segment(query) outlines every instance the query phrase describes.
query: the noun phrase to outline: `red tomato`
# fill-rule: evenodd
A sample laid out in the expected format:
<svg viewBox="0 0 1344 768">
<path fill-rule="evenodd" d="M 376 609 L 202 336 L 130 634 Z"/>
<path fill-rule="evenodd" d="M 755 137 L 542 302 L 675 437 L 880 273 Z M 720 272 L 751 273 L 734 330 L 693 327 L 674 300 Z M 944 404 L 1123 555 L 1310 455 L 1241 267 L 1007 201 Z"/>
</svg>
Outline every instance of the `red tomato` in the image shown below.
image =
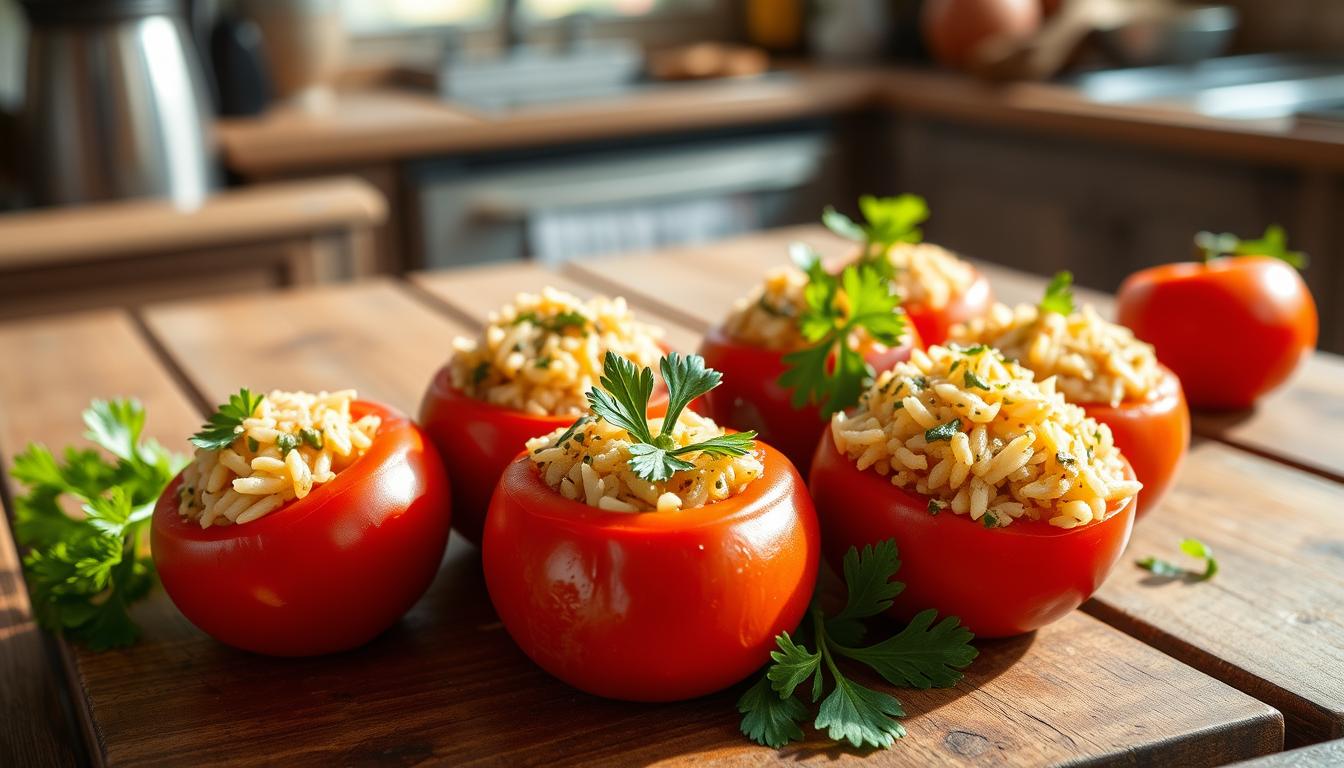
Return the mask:
<svg viewBox="0 0 1344 768">
<path fill-rule="evenodd" d="M 744 344 L 729 338 L 718 326 L 706 333 L 699 352 L 707 366 L 723 373 L 722 383 L 704 396 L 707 414 L 719 424 L 741 430 L 754 429 L 763 441 L 775 446 L 805 475 L 809 468 L 819 438 L 827 423 L 815 404 L 796 409 L 791 402 L 792 391 L 779 385 L 778 380 L 785 370 L 784 352 Z M 881 371 L 909 358 L 911 351 L 920 344 L 917 330 L 912 326 L 904 344 L 867 359 L 875 370 Z"/>
<path fill-rule="evenodd" d="M 1316 308 L 1308 288 L 1296 270 L 1283 261 L 1269 257 L 1245 256 L 1213 259 L 1208 264 L 1189 262 L 1158 266 L 1135 273 L 1125 280 L 1118 293 L 1118 320 L 1156 348 L 1157 357 L 1179 377 L 1190 404 L 1195 408 L 1234 409 L 1249 407 L 1259 397 L 1283 383 L 1315 345 L 1319 328 Z"/>
<path fill-rule="evenodd" d="M 437 453 L 417 426 L 398 412 L 373 402 L 355 401 L 350 408 L 355 419 L 373 412 L 383 420 L 368 452 L 331 481 L 315 487 L 309 495 L 250 523 L 204 528 L 179 516 L 177 498 L 180 477 L 170 483 L 154 509 L 151 534 L 153 559 L 165 589 L 176 606 L 193 624 L 223 643 L 254 652 L 282 656 L 305 656 L 341 651 L 363 645 L 395 623 L 425 591 L 436 574 L 445 549 L 449 528 L 449 488 Z"/>
<path fill-rule="evenodd" d="M 483 543 L 483 567 L 491 599 L 502 622 L 521 649 L 543 669 L 574 687 L 600 696 L 637 701 L 673 701 L 709 694 L 740 681 L 768 661 L 777 633 L 794 630 L 808 607 L 818 567 L 819 543 L 815 513 L 800 476 L 779 452 L 758 441 L 766 471 L 740 495 L 703 507 L 669 514 L 608 512 L 565 499 L 545 484 L 525 456 L 509 465 L 490 506 Z"/>
<path fill-rule="evenodd" d="M 1004 637 L 1028 632 L 1056 621 L 1082 604 L 1098 589 L 1124 551 L 1135 519 L 1135 499 L 1104 521 L 1065 530 L 1039 521 L 1019 520 L 1006 527 L 990 529 L 950 510 L 931 516 L 927 498 L 892 485 L 888 479 L 870 470 L 860 471 L 852 460 L 839 452 L 831 438 L 820 441 L 809 484 L 816 503 L 828 562 L 839 574 L 844 551 L 894 537 L 903 561 L 896 578 L 907 585 L 889 612 L 906 620 L 922 609 L 935 608 L 943 615 L 955 615 L 979 637 Z"/>
<path fill-rule="evenodd" d="M 1040 24 L 1042 12 L 1040 0 L 927 0 L 922 11 L 922 29 L 925 42 L 936 59 L 945 66 L 963 68 L 971 65 L 977 48 L 991 39 L 1025 39 L 1037 30 Z"/>
<path fill-rule="evenodd" d="M 925 345 L 944 344 L 952 326 L 985 315 L 993 304 L 993 296 L 989 281 L 976 269 L 973 281 L 964 292 L 951 297 L 945 307 L 933 308 L 918 302 L 907 301 L 902 305 L 918 331 Z"/>
<path fill-rule="evenodd" d="M 452 385 L 449 367 L 445 366 L 433 378 L 421 404 L 420 422 L 438 449 L 451 482 L 453 497 L 453 527 L 466 539 L 479 546 L 487 510 L 496 485 L 508 464 L 523 450 L 526 441 L 572 424 L 576 417 L 536 415 L 510 409 L 470 397 Z M 666 412 L 666 390 L 660 379 L 656 384 L 649 408 L 650 415 L 659 416 Z"/>
<path fill-rule="evenodd" d="M 1123 402 L 1116 406 L 1105 403 L 1077 403 L 1092 417 L 1110 427 L 1116 445 L 1131 465 L 1136 478 L 1145 485 L 1139 496 L 1137 515 L 1140 519 L 1160 503 L 1172 484 L 1189 445 L 1191 430 L 1189 413 L 1179 379 L 1163 366 L 1163 377 L 1153 398 L 1145 401 Z"/>
</svg>

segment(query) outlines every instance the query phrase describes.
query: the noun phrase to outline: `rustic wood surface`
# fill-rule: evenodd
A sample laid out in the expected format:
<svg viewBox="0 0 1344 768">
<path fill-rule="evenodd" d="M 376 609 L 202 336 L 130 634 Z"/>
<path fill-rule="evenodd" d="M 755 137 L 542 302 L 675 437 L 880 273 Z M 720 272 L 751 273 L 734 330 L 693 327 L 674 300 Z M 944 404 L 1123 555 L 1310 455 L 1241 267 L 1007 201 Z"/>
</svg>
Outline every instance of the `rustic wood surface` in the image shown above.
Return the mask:
<svg viewBox="0 0 1344 768">
<path fill-rule="evenodd" d="M 1335 740 L 1237 763 L 1233 768 L 1336 768 L 1344 764 L 1344 740 Z"/>
<path fill-rule="evenodd" d="M 1283 711 L 1291 738 L 1307 740 L 1339 735 L 1342 653 L 1339 600 L 1344 549 L 1336 519 L 1344 486 L 1273 456 L 1271 439 L 1256 453 L 1208 440 L 1197 442 L 1171 500 L 1139 526 L 1132 554 L 1173 555 L 1178 538 L 1196 533 L 1218 550 L 1224 571 L 1210 583 L 1157 582 L 1125 563 L 1090 609 L 1024 638 L 980 643 L 983 653 L 958 688 L 902 693 L 910 736 L 893 750 L 859 756 L 816 737 L 779 753 L 749 744 L 738 733 L 732 692 L 672 706 L 628 705 L 578 694 L 534 668 L 508 640 L 484 593 L 476 550 L 454 539 L 438 580 L 401 623 L 364 649 L 322 659 L 278 660 L 232 651 L 196 631 L 159 591 L 134 611 L 146 638 L 132 649 L 96 655 L 63 645 L 72 692 L 95 760 L 112 764 L 233 764 L 242 759 L 293 764 L 491 763 L 496 764 L 757 764 L 774 761 L 895 765 L 1112 763 L 1130 765 L 1215 765 L 1275 751 L 1283 744 Z M 25 362 L 23 374 L 0 376 L 0 449 L 6 460 L 29 439 L 62 445 L 81 433 L 77 412 L 94 396 L 137 395 L 150 407 L 149 432 L 173 446 L 196 428 L 204 410 L 238 386 L 346 387 L 414 413 L 429 375 L 445 360 L 453 334 L 467 333 L 513 292 L 550 283 L 588 293 L 578 269 L 554 280 L 534 267 L 498 268 L 417 277 L 409 284 L 378 280 L 346 287 L 148 307 L 134 316 L 112 313 L 0 326 L 0 356 Z M 740 276 L 704 281 L 704 264 L 691 264 L 713 304 L 697 304 L 666 255 L 594 265 L 612 281 L 627 279 L 690 300 L 674 305 L 649 293 L 626 293 L 646 317 L 667 327 L 673 345 L 693 342 L 760 273 L 744 259 L 762 248 L 738 242 L 704 252 Z M 0 687 L 0 710 L 17 716 L 0 723 L 0 745 L 26 730 L 47 746 L 62 744 L 58 729 L 16 706 L 14 691 Z M 993 275 L 1003 299 L 1030 299 L 1040 291 L 1040 279 Z M 13 663 L 9 643 L 0 645 L 0 681 Z M 5 616 L 15 625 L 28 619 L 21 604 Z M 1242 440 L 1256 440 L 1253 422 L 1244 422 Z M 20 764 L 62 764 L 40 757 Z"/>
</svg>

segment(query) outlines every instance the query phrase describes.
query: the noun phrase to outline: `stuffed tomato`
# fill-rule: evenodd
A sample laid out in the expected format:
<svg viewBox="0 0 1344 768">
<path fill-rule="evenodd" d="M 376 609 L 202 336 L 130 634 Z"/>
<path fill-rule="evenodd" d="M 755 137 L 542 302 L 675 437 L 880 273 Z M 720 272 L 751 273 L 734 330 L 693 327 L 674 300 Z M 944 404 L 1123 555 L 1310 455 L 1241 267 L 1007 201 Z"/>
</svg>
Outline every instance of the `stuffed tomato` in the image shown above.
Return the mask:
<svg viewBox="0 0 1344 768">
<path fill-rule="evenodd" d="M 434 377 L 421 403 L 420 421 L 442 455 L 453 488 L 454 528 L 470 542 L 479 545 L 489 502 L 499 478 L 527 441 L 568 425 L 587 408 L 583 394 L 598 380 L 605 351 L 612 350 L 644 365 L 655 365 L 664 350 L 659 341 L 660 331 L 637 321 L 623 299 L 595 298 L 585 302 L 569 294 L 547 287 L 539 295 L 519 294 L 513 302 L 494 313 L 479 339 L 456 339 L 451 360 Z M 666 393 L 659 381 L 649 404 L 652 414 L 661 414 L 666 406 Z"/>
<path fill-rule="evenodd" d="M 1115 444 L 1125 456 L 1143 487 L 1138 506 L 1140 517 L 1157 507 L 1173 484 L 1190 442 L 1190 418 L 1180 380 L 1159 362 L 1152 346 L 1136 338 L 1128 328 L 1103 320 L 1091 306 L 1074 307 L 1070 287 L 1071 275 L 1059 272 L 1040 305 L 996 306 L 988 315 L 952 330 L 953 340 L 964 345 L 987 344 L 1032 370 L 1038 380 L 1053 378 L 1055 388 L 1094 419 L 1109 426 Z"/>
<path fill-rule="evenodd" d="M 750 429 L 782 452 L 805 475 L 829 414 L 823 411 L 823 405 L 791 381 L 789 370 L 806 364 L 810 350 L 820 343 L 821 365 L 829 367 L 823 372 L 832 377 L 840 376 L 834 334 L 813 340 L 804 334 L 804 317 L 810 315 L 806 294 L 812 285 L 815 292 L 829 294 L 831 304 L 849 304 L 843 278 L 810 266 L 807 271 L 787 267 L 770 272 L 761 286 L 737 305 L 721 326 L 709 330 L 699 350 L 707 365 L 724 373 L 723 383 L 705 396 L 705 406 L 714 420 L 737 429 Z M 907 358 L 920 343 L 918 332 L 906 321 L 886 286 L 878 279 L 876 288 L 893 306 L 883 309 L 899 319 L 886 344 L 874 338 L 864 326 L 849 331 L 844 354 L 862 356 L 858 374 L 868 376 L 862 364 L 877 372 Z M 854 403 L 827 401 L 824 406 L 835 410 Z"/>
<path fill-rule="evenodd" d="M 244 389 L 219 410 L 191 441 L 198 447 L 192 462 L 167 488 L 153 511 L 151 539 L 153 558 L 166 592 L 188 620 L 223 643 L 262 654 L 307 657 L 361 646 L 388 628 L 422 596 L 437 572 L 446 545 L 450 521 L 448 482 L 434 447 L 412 421 L 386 406 L 356 399 L 353 392 L 322 393 L 274 392 L 260 398 Z"/>
<path fill-rule="evenodd" d="M 1034 381 L 1032 373 L 984 346 L 966 350 L 934 346 L 879 377 L 856 410 L 837 415 L 818 447 L 810 478 L 828 560 L 838 570 L 845 550 L 894 537 L 902 557 L 901 576 L 907 587 L 893 603 L 892 613 L 907 618 L 928 607 L 958 618 L 979 637 L 1003 637 L 1031 631 L 1061 618 L 1091 596 L 1114 567 L 1129 540 L 1141 486 L 1106 428 L 1056 392 Z"/>
<path fill-rule="evenodd" d="M 804 615 L 813 591 L 820 552 L 815 514 L 801 477 L 783 455 L 746 433 L 730 433 L 684 406 L 718 382 L 718 373 L 704 368 L 701 358 L 671 355 L 662 363 L 670 387 L 668 417 L 645 420 L 645 406 L 653 375 L 609 354 L 604 389 L 593 391 L 593 412 L 565 429 L 529 442 L 527 452 L 508 466 L 492 501 L 484 535 L 482 557 L 488 592 L 502 622 L 519 647 L 543 669 L 576 688 L 601 696 L 635 701 L 671 701 L 701 696 L 737 683 L 768 661 L 777 633 L 794 630 Z"/>
</svg>

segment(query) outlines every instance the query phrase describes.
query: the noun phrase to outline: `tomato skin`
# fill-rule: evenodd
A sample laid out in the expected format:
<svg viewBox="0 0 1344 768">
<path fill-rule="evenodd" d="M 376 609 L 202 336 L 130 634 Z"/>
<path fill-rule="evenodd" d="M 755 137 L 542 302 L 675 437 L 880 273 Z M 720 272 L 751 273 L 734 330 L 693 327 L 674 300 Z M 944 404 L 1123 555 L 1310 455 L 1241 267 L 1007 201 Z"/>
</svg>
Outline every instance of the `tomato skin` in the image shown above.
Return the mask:
<svg viewBox="0 0 1344 768">
<path fill-rule="evenodd" d="M 1136 272 L 1123 281 L 1117 296 L 1119 322 L 1131 328 L 1138 337 L 1154 345 L 1158 359 L 1180 378 L 1191 407 L 1209 409 L 1239 409 L 1251 406 L 1257 398 L 1282 384 L 1317 344 L 1318 320 L 1315 302 L 1297 270 L 1279 259 L 1259 256 L 1217 258 L 1207 264 L 1190 262 L 1163 265 Z"/>
<path fill-rule="evenodd" d="M 151 527 L 152 556 L 166 592 L 187 619 L 220 642 L 249 651 L 276 656 L 309 656 L 346 650 L 363 645 L 395 623 L 424 593 L 436 574 L 446 546 L 450 522 L 448 482 L 435 449 L 415 423 L 389 407 L 358 400 L 350 408 L 356 417 L 373 412 L 384 420 L 366 455 L 305 497 L 248 524 L 205 528 L 181 518 L 176 507 L 180 476 L 170 483 L 155 507 Z"/>
<path fill-rule="evenodd" d="M 527 441 L 572 424 L 577 417 L 536 415 L 510 409 L 471 397 L 452 385 L 450 366 L 445 366 L 436 373 L 422 401 L 419 420 L 442 456 L 453 491 L 453 528 L 473 544 L 480 546 L 487 511 L 496 485 L 504 470 L 523 448 Z M 666 390 L 659 380 L 650 404 L 649 415 L 658 416 L 666 412 Z"/>
<path fill-rule="evenodd" d="M 821 416 L 819 406 L 809 404 L 797 409 L 791 403 L 792 391 L 781 386 L 777 380 L 785 371 L 784 352 L 745 344 L 729 338 L 721 327 L 715 327 L 706 334 L 699 351 L 708 366 L 723 373 L 722 383 L 704 396 L 707 414 L 719 424 L 741 430 L 756 430 L 761 440 L 780 449 L 804 477 L 808 472 L 818 440 L 827 423 Z M 911 326 L 903 344 L 867 358 L 876 371 L 881 371 L 909 358 L 913 349 L 920 345 L 918 332 Z"/>
<path fill-rule="evenodd" d="M 979 638 L 1006 637 L 1028 632 L 1056 621 L 1078 607 L 1100 587 L 1127 545 L 1135 518 L 1135 499 L 1104 521 L 1065 530 L 1043 522 L 1018 520 L 1006 527 L 991 529 L 950 511 L 929 515 L 926 497 L 898 488 L 872 470 L 859 471 L 853 461 L 839 452 L 830 436 L 820 441 L 809 484 L 817 506 L 827 562 L 840 574 L 843 555 L 851 546 L 861 547 L 893 537 L 903 562 L 896 577 L 906 585 L 888 613 L 904 620 L 931 606 L 944 615 L 958 616 Z"/>
<path fill-rule="evenodd" d="M 525 456 L 509 465 L 491 504 L 485 530 L 482 559 L 489 594 L 501 620 L 519 647 L 546 672 L 579 689 L 600 696 L 635 701 L 674 701 L 706 695 L 740 681 L 768 661 L 777 633 L 794 630 L 806 611 L 814 587 L 819 557 L 819 538 L 814 510 L 801 477 L 779 452 L 759 442 L 766 470 L 743 494 L 702 508 L 667 514 L 606 512 L 565 498 L 546 485 Z"/>
<path fill-rule="evenodd" d="M 919 302 L 908 301 L 902 304 L 924 343 L 930 346 L 945 343 L 953 326 L 984 315 L 989 311 L 994 301 L 990 284 L 983 274 L 973 268 L 975 277 L 965 291 L 951 297 L 946 305 L 935 309 Z"/>
<path fill-rule="evenodd" d="M 1179 379 L 1168 369 L 1162 367 L 1162 378 L 1157 386 L 1155 398 L 1144 401 L 1125 401 L 1114 407 L 1107 403 L 1078 403 L 1088 415 L 1110 427 L 1116 445 L 1131 465 L 1135 476 L 1144 486 L 1138 497 L 1137 518 L 1141 519 L 1160 503 L 1173 483 L 1189 446 L 1191 434 L 1190 416 Z"/>
</svg>

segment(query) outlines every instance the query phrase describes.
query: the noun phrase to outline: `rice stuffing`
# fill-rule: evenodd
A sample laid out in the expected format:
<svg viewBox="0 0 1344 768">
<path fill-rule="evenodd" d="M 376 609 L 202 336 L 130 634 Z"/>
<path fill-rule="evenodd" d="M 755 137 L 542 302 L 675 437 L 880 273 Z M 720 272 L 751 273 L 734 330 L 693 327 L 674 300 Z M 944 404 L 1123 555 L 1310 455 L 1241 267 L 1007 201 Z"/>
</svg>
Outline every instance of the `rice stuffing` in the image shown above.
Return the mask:
<svg viewBox="0 0 1344 768">
<path fill-rule="evenodd" d="M 836 447 L 863 469 L 889 477 L 892 484 L 928 497 L 930 514 L 948 511 L 982 522 L 986 527 L 1004 527 L 1023 517 L 1066 529 L 1101 521 L 1122 508 L 1143 486 L 1125 476 L 1124 465 L 1109 428 L 1086 416 L 1081 408 L 1066 401 L 1052 377 L 1036 382 L 1032 372 L 984 345 L 967 348 L 934 346 L 880 375 L 851 414 L 836 413 L 830 427 Z"/>
<path fill-rule="evenodd" d="M 1054 376 L 1058 390 L 1074 403 L 1108 403 L 1114 406 L 1127 401 L 1146 401 L 1154 396 L 1162 377 L 1153 346 L 1138 340 L 1128 328 L 1105 320 L 1089 305 L 1066 316 L 1055 312 L 1044 312 L 1034 305 L 1019 305 L 1015 309 L 998 303 L 988 315 L 952 329 L 950 339 L 965 344 L 983 343 L 995 347 L 1008 357 L 1017 360 L 1041 377 Z"/>
<path fill-rule="evenodd" d="M 628 432 L 603 419 L 595 418 L 527 442 L 528 456 L 545 483 L 566 498 L 605 510 L 631 513 L 655 511 L 665 513 L 700 507 L 738 495 L 764 471 L 759 452 L 751 452 L 741 456 L 713 456 L 701 453 L 688 453 L 681 457 L 693 464 L 693 469 L 676 471 L 666 481 L 650 482 L 638 477 L 629 465 L 632 438 Z M 684 446 L 724 434 L 724 430 L 707 418 L 686 409 L 671 434 L 676 445 Z M 649 419 L 650 430 L 656 433 L 662 428 L 662 419 Z"/>
<path fill-rule="evenodd" d="M 885 256 L 895 269 L 894 281 L 900 294 L 906 302 L 936 309 L 944 307 L 955 297 L 965 293 L 975 281 L 976 273 L 971 265 L 946 249 L 930 243 L 896 243 L 887 250 Z"/>
<path fill-rule="evenodd" d="M 329 482 L 365 454 L 371 445 L 382 421 L 377 415 L 366 415 L 356 420 L 350 414 L 350 404 L 357 397 L 354 390 L 318 393 L 273 391 L 264 397 L 242 424 L 233 443 L 218 450 L 198 449 L 183 474 L 178 499 L 180 516 L 203 527 L 250 523 L 283 507 L 288 501 L 305 498 L 316 486 Z"/>
<path fill-rule="evenodd" d="M 656 367 L 663 352 L 659 344 L 662 331 L 637 321 L 623 298 L 597 297 L 585 302 L 568 293 L 547 287 L 539 294 L 519 294 L 512 303 L 491 314 L 482 335 L 476 339 L 456 339 L 449 364 L 453 385 L 473 398 L 533 415 L 576 416 L 587 410 L 585 393 L 599 381 L 605 352 L 614 351 L 639 365 Z"/>
</svg>

